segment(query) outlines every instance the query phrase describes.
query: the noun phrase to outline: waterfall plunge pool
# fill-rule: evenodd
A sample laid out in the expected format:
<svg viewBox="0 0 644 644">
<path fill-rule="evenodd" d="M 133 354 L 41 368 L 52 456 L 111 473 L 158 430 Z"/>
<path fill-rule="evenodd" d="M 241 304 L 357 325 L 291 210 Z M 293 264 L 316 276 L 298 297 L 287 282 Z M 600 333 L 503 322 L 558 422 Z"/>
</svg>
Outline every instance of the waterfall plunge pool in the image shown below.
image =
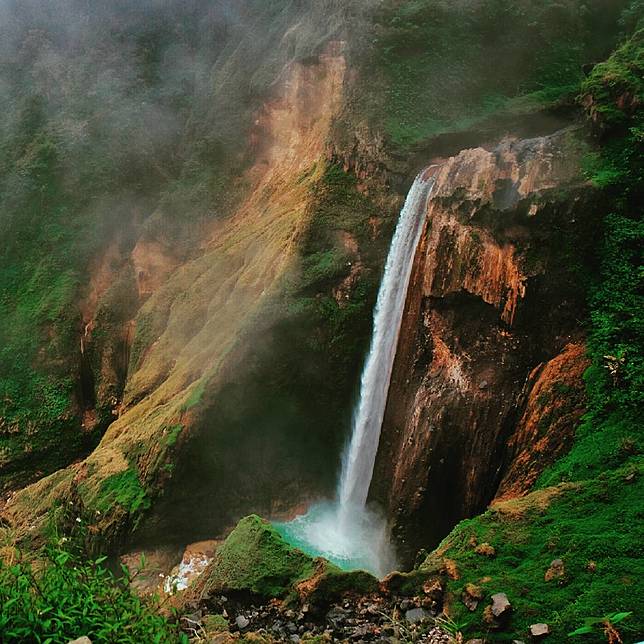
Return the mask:
<svg viewBox="0 0 644 644">
<path fill-rule="evenodd" d="M 384 517 L 371 509 L 363 507 L 354 508 L 348 512 L 337 503 L 322 502 L 312 506 L 307 513 L 287 522 L 273 524 L 281 536 L 291 545 L 314 557 L 323 557 L 343 570 L 365 570 L 380 579 L 397 568 L 394 550 L 390 542 L 388 525 Z"/>
</svg>

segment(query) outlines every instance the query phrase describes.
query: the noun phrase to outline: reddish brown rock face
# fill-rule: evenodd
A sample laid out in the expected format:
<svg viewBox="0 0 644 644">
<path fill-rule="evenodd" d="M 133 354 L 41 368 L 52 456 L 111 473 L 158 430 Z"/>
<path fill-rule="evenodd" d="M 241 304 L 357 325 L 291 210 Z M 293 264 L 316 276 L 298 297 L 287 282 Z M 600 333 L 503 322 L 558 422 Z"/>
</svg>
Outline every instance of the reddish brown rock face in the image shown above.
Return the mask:
<svg viewBox="0 0 644 644">
<path fill-rule="evenodd" d="M 570 132 L 526 141 L 505 141 L 494 150 L 470 149 L 442 163 L 428 211 L 427 225 L 416 256 L 370 495 L 388 508 L 405 555 L 411 557 L 417 548 L 434 546 L 458 520 L 481 511 L 494 498 L 502 478 L 501 495 L 524 493 L 546 465 L 565 449 L 581 410 L 580 376 L 585 367 L 577 320 L 584 305 L 584 296 L 573 278 L 566 244 L 592 219 L 587 188 L 578 179 L 578 158 L 570 143 Z M 554 423 L 544 431 L 543 420 L 549 412 Z M 573 393 L 572 399 L 564 403 L 557 392 Z M 544 404 L 545 391 L 553 394 Z"/>
</svg>

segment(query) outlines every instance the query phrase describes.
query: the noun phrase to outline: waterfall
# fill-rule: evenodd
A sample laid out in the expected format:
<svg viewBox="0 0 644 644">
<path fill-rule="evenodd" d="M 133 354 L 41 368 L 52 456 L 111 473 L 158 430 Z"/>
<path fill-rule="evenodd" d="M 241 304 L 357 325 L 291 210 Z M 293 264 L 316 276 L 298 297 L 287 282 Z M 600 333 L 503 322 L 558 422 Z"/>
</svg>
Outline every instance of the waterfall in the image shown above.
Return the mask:
<svg viewBox="0 0 644 644">
<path fill-rule="evenodd" d="M 393 366 L 415 251 L 423 228 L 428 199 L 434 183 L 434 178 L 425 178 L 426 172 L 422 172 L 415 180 L 408 194 L 393 237 L 382 280 L 373 317 L 374 322 L 371 344 L 361 378 L 360 397 L 354 417 L 352 436 L 343 456 L 338 495 L 340 506 L 345 515 L 365 506 L 375 462 Z"/>
<path fill-rule="evenodd" d="M 351 439 L 344 452 L 336 502 L 319 504 L 289 523 L 275 524 L 287 541 L 314 556 L 321 555 L 344 568 L 362 568 L 380 577 L 395 568 L 395 559 L 390 542 L 386 519 L 366 507 L 367 498 L 379 443 L 381 429 L 414 256 L 424 224 L 428 200 L 435 182 L 425 169 L 415 180 L 408 194 L 399 218 L 388 255 L 373 317 L 374 323 L 370 348 L 362 374 L 359 400 L 354 414 Z"/>
</svg>

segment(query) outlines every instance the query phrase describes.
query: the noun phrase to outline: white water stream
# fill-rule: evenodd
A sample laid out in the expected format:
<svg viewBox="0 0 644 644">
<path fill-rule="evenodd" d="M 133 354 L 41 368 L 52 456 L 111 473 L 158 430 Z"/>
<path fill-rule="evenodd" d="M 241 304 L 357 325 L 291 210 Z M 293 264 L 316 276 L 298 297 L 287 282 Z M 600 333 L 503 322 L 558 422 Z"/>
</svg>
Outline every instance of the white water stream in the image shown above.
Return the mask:
<svg viewBox="0 0 644 644">
<path fill-rule="evenodd" d="M 415 180 L 408 194 L 392 240 L 374 312 L 374 323 L 371 344 L 361 378 L 360 398 L 354 415 L 351 439 L 343 454 L 337 501 L 333 504 L 324 504 L 313 507 L 306 515 L 298 517 L 292 522 L 277 526 L 288 541 L 311 554 L 324 556 L 344 568 L 363 568 L 381 577 L 394 568 L 395 562 L 385 520 L 367 508 L 367 498 L 372 477 L 410 277 L 415 253 L 423 227 L 434 180 L 425 170 Z"/>
</svg>

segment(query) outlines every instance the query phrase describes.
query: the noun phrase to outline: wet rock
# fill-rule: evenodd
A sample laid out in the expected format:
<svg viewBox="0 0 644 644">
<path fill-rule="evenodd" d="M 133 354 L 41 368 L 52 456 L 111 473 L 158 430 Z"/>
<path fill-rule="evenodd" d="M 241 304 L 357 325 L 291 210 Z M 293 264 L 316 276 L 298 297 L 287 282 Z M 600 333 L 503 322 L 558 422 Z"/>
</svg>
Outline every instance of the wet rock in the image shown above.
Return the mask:
<svg viewBox="0 0 644 644">
<path fill-rule="evenodd" d="M 428 612 L 422 608 L 415 608 L 405 611 L 405 620 L 409 623 L 416 623 L 421 622 L 427 620 L 430 616 Z"/>
<path fill-rule="evenodd" d="M 482 543 L 475 547 L 474 551 L 478 554 L 484 556 L 491 558 L 495 556 L 496 554 L 495 548 L 488 543 Z"/>
<path fill-rule="evenodd" d="M 243 615 L 239 615 L 238 617 L 237 615 L 235 622 L 239 630 L 243 630 L 247 628 L 250 624 L 250 620 Z"/>
<path fill-rule="evenodd" d="M 530 634 L 532 638 L 536 640 L 540 640 L 546 637 L 550 634 L 550 630 L 548 625 L 544 623 L 538 623 L 530 626 Z"/>
<path fill-rule="evenodd" d="M 405 599 L 400 602 L 400 608 L 402 611 L 406 611 L 413 607 L 412 603 L 409 599 Z"/>
<path fill-rule="evenodd" d="M 562 579 L 565 575 L 565 569 L 564 562 L 560 559 L 554 559 L 551 563 L 544 576 L 545 581 L 550 581 L 556 579 Z"/>
</svg>

